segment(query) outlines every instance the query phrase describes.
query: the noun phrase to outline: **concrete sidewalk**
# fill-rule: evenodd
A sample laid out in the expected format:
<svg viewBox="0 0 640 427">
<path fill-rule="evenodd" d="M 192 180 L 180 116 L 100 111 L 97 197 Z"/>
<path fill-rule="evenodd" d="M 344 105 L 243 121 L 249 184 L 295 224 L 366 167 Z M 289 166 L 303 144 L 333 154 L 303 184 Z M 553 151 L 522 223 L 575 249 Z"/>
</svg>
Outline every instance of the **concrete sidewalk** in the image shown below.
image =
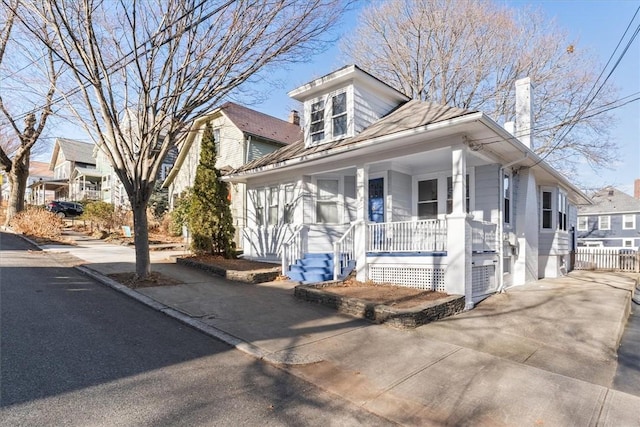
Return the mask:
<svg viewBox="0 0 640 427">
<path fill-rule="evenodd" d="M 153 269 L 181 281 L 183 285 L 148 288 L 132 291 L 107 279 L 102 275 L 135 270 L 133 249 L 78 236 L 78 246 L 42 247 L 53 252 L 64 252 L 82 260 L 94 277 L 250 354 L 281 366 L 290 372 L 394 422 L 404 425 L 575 425 L 640 426 L 640 397 L 610 389 L 616 369 L 616 349 L 625 324 L 635 279 L 628 274 L 575 272 L 561 279 L 541 281 L 490 297 L 471 311 L 409 331 L 397 330 L 341 315 L 327 308 L 297 300 L 293 296 L 294 282 L 280 282 L 252 285 L 228 281 L 191 268 L 177 265 L 168 257 L 176 252 L 151 252 Z"/>
</svg>

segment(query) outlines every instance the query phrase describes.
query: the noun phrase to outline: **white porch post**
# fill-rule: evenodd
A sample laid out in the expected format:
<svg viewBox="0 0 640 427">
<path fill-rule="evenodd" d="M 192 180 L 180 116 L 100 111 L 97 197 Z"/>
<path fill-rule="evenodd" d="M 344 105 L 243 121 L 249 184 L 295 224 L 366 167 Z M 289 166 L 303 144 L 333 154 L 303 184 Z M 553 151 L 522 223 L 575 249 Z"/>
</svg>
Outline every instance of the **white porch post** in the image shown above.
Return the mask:
<svg viewBox="0 0 640 427">
<path fill-rule="evenodd" d="M 466 210 L 466 147 L 463 143 L 452 147 L 452 213 L 447 216 L 447 264 L 445 278 L 446 291 L 451 294 L 466 295 L 465 309 L 473 309 L 471 282 L 471 231 Z"/>
<path fill-rule="evenodd" d="M 368 187 L 369 165 L 358 165 L 356 175 L 357 208 L 356 215 L 356 219 L 360 224 L 355 230 L 354 247 L 356 262 L 356 279 L 359 281 L 366 281 L 368 278 L 368 272 L 366 262 L 366 252 L 368 245 L 368 229 L 367 225 L 368 221 Z"/>
</svg>

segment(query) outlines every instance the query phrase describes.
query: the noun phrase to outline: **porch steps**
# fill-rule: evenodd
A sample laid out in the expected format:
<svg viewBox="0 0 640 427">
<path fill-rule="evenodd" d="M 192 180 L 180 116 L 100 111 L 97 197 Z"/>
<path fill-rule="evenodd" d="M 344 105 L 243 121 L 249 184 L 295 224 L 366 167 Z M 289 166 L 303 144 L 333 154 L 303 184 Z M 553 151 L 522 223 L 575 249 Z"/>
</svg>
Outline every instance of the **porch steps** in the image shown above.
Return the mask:
<svg viewBox="0 0 640 427">
<path fill-rule="evenodd" d="M 295 264 L 291 265 L 286 275 L 292 280 L 301 282 L 305 284 L 321 282 L 333 280 L 333 266 L 334 268 L 333 254 L 329 253 L 306 253 L 302 259 L 298 259 Z M 341 277 L 347 275 L 353 268 L 352 262 L 347 265 L 341 266 Z"/>
</svg>

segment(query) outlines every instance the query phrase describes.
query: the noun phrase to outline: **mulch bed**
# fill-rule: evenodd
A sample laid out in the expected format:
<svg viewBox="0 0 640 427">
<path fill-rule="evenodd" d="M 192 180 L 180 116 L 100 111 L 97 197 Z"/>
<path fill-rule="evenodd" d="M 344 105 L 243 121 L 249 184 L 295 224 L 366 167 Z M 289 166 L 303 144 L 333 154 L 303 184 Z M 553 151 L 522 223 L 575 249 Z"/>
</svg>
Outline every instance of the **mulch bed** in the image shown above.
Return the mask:
<svg viewBox="0 0 640 427">
<path fill-rule="evenodd" d="M 248 260 L 239 258 L 235 259 L 226 259 L 220 256 L 208 255 L 195 255 L 184 258 L 204 264 L 216 266 L 226 270 L 247 271 L 265 269 L 271 269 L 279 267 L 279 264 L 268 263 Z"/>
<path fill-rule="evenodd" d="M 421 305 L 427 302 L 448 298 L 449 294 L 432 291 L 428 291 L 391 284 L 378 284 L 370 282 L 360 282 L 352 279 L 344 282 L 324 287 L 322 290 L 343 296 L 356 298 L 377 304 L 381 304 L 397 308 L 408 308 Z"/>
<path fill-rule="evenodd" d="M 163 274 L 156 272 L 152 272 L 149 276 L 143 279 L 137 279 L 135 273 L 119 273 L 109 274 L 108 277 L 132 289 L 141 288 L 163 286 L 181 285 L 183 282 Z"/>
</svg>

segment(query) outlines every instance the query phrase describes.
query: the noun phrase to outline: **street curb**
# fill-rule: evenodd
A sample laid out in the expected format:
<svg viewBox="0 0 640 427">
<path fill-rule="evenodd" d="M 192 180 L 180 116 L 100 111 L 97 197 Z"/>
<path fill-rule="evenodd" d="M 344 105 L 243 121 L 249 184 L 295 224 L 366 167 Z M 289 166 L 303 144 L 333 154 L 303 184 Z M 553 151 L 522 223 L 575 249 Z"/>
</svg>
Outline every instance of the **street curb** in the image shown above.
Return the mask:
<svg viewBox="0 0 640 427">
<path fill-rule="evenodd" d="M 202 322 L 187 315 L 171 307 L 161 303 L 105 276 L 100 273 L 85 266 L 74 266 L 75 269 L 101 283 L 147 306 L 199 331 L 255 358 L 276 365 L 302 365 L 319 362 L 321 359 L 303 357 L 288 353 L 283 355 L 276 353 L 268 352 L 254 345 L 215 327 Z"/>
<path fill-rule="evenodd" d="M 303 365 L 320 362 L 324 359 L 302 356 L 290 353 L 280 354 L 282 352 L 268 352 L 252 344 L 210 325 L 206 324 L 183 313 L 121 284 L 98 272 L 85 266 L 73 266 L 76 270 L 113 289 L 143 304 L 201 332 L 257 359 L 275 365 Z M 14 231 L 4 226 L 2 230 L 14 234 L 40 250 L 46 252 L 37 243 L 25 236 Z"/>
</svg>

